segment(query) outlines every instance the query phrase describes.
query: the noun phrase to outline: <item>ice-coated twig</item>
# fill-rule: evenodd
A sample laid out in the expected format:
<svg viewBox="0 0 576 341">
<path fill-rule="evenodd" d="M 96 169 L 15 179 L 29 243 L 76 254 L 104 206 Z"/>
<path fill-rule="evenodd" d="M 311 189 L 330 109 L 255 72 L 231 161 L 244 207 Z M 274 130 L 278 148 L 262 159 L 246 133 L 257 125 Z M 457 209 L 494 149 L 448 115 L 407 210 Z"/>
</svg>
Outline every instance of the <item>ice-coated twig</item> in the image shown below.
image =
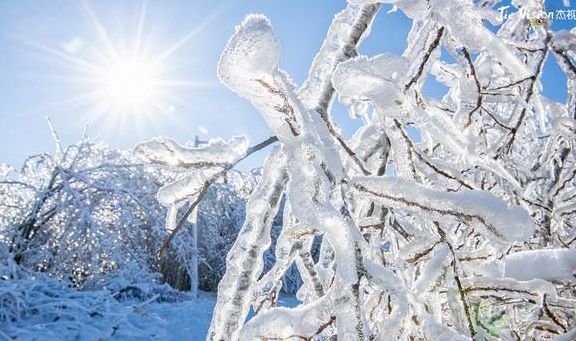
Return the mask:
<svg viewBox="0 0 576 341">
<path fill-rule="evenodd" d="M 278 148 L 269 157 L 264 166 L 263 176 L 247 204 L 247 214 L 245 222 L 234 244 L 227 257 L 227 269 L 224 277 L 219 284 L 218 297 L 208 335 L 207 340 L 237 340 L 240 327 L 244 322 L 249 310 L 252 290 L 254 284 L 262 270 L 262 254 L 268 247 L 270 243 L 270 231 L 273 219 L 277 211 L 287 178 L 285 167 L 286 160 Z"/>
<path fill-rule="evenodd" d="M 485 191 L 465 191 L 450 193 L 431 189 L 405 180 L 382 177 L 357 177 L 351 180 L 350 185 L 361 194 L 368 195 L 389 205 L 400 208 L 433 214 L 440 218 L 451 217 L 478 228 L 481 233 L 487 237 L 496 241 L 523 241 L 531 237 L 535 229 L 534 223 L 526 212 L 517 206 L 508 206 L 500 199 Z"/>
<path fill-rule="evenodd" d="M 135 148 L 135 154 L 157 164 L 191 168 L 204 167 L 208 168 L 190 171 L 181 178 L 159 189 L 157 196 L 160 202 L 171 210 L 182 205 L 184 201 L 191 201 L 190 205 L 178 222 L 174 221 L 171 224 L 170 234 L 157 253 L 159 260 L 172 241 L 198 205 L 206 192 L 211 185 L 223 176 L 239 162 L 254 153 L 276 142 L 277 138 L 273 136 L 253 146 L 246 148 L 246 140 L 242 137 L 235 138 L 227 144 L 219 140 L 212 141 L 204 148 L 186 148 L 179 145 L 173 140 L 162 138 L 139 144 Z M 168 217 L 176 218 L 177 214 L 177 212 L 168 213 Z M 167 218 L 168 222 L 173 220 Z"/>
<path fill-rule="evenodd" d="M 207 145 L 201 147 L 193 148 L 183 147 L 173 140 L 165 137 L 157 138 L 147 142 L 138 144 L 134 148 L 134 153 L 138 156 L 151 162 L 156 164 L 188 168 L 200 168 L 220 166 L 226 167 L 231 164 L 236 163 L 238 158 L 246 154 L 248 140 L 243 136 L 239 136 L 234 138 L 227 143 L 220 139 L 210 140 Z"/>
<path fill-rule="evenodd" d="M 336 15 L 327 33 L 327 37 L 315 58 L 309 73 L 308 78 L 298 92 L 298 95 L 302 100 L 307 109 L 316 111 L 327 120 L 328 108 L 334 95 L 334 89 L 331 82 L 332 74 L 338 64 L 357 55 L 356 48 L 367 35 L 371 25 L 381 5 L 376 3 L 368 5 L 348 5 L 346 9 L 340 13 Z"/>
<path fill-rule="evenodd" d="M 345 10 L 336 15 L 328 31 L 327 36 L 310 69 L 308 78 L 297 92 L 298 96 L 302 101 L 306 109 L 318 114 L 324 126 L 316 129 L 327 128 L 329 135 L 335 139 L 365 176 L 370 174 L 336 129 L 329 114 L 329 108 L 335 92 L 331 79 L 332 75 L 338 64 L 357 55 L 357 47 L 369 33 L 372 22 L 375 18 L 380 8 L 380 4 L 374 3 L 366 5 L 348 5 Z"/>
<path fill-rule="evenodd" d="M 184 225 L 188 218 L 194 211 L 199 204 L 203 197 L 206 192 L 212 183 L 223 175 L 225 171 L 221 171 L 223 172 L 218 173 L 212 178 L 205 181 L 202 186 L 199 190 L 195 195 L 194 199 L 184 214 L 175 226 L 177 211 L 177 204 L 172 204 L 169 209 L 168 216 L 169 214 L 169 220 L 167 217 L 167 227 L 169 222 L 172 227 L 170 234 L 166 240 L 160 248 L 157 254 L 157 258 L 161 259 L 163 254 L 170 245 L 172 241 Z"/>
</svg>

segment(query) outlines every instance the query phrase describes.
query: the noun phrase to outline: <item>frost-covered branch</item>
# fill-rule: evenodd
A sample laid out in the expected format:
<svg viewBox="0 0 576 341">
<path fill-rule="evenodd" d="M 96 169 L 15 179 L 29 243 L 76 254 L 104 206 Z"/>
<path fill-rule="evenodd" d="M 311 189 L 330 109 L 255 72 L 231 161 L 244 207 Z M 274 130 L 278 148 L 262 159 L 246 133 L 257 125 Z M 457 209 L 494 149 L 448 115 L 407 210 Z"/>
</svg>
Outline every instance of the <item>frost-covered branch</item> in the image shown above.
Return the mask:
<svg viewBox="0 0 576 341">
<path fill-rule="evenodd" d="M 540 90 L 548 54 L 553 51 L 571 83 L 574 79 L 572 34 L 559 34 L 546 27 L 535 27 L 519 13 L 511 14 L 503 23 L 494 7 L 498 2 L 387 0 L 413 20 L 408 47 L 401 56 L 384 52 L 375 56 L 359 56 L 356 47 L 367 34 L 380 5 L 371 0 L 350 0 L 346 9 L 336 16 L 312 65 L 308 79 L 298 91 L 286 73 L 278 68 L 280 45 L 267 18 L 251 14 L 235 31 L 222 55 L 217 71 L 223 83 L 259 110 L 277 138 L 280 145 L 273 155 L 286 161 L 264 171 L 265 179 L 285 171 L 286 183 L 276 189 L 286 197 L 283 225 L 274 248 L 276 263 L 262 273 L 262 254 L 269 244 L 270 228 L 253 217 L 245 221 L 246 230 L 257 220 L 257 228 L 242 233 L 229 257 L 229 270 L 222 285 L 208 340 L 314 340 L 333 339 L 358 340 L 417 339 L 446 340 L 491 339 L 519 340 L 530 336 L 552 341 L 555 332 L 569 334 L 573 326 L 573 292 L 566 288 L 574 281 L 571 247 L 576 239 L 575 227 L 576 180 L 575 133 L 572 111 L 573 88 L 568 88 L 568 105 L 556 103 L 544 97 Z M 335 91 L 354 116 L 360 112 L 364 124 L 348 142 L 337 133 L 330 110 Z M 294 263 L 303 281 L 298 297 L 302 303 L 294 308 L 276 307 L 283 276 Z M 424 84 L 431 76 L 449 89 L 440 99 L 429 95 Z M 512 4 L 528 11 L 543 10 L 542 0 Z M 263 214 L 269 219 L 277 202 L 271 198 Z M 541 262 L 559 271 L 544 271 L 530 264 Z M 485 26 L 485 20 L 501 28 L 497 33 Z M 257 316 L 244 322 L 251 305 Z M 525 267 L 534 269 L 524 273 L 514 271 Z M 316 244 L 317 259 L 310 253 Z"/>
</svg>

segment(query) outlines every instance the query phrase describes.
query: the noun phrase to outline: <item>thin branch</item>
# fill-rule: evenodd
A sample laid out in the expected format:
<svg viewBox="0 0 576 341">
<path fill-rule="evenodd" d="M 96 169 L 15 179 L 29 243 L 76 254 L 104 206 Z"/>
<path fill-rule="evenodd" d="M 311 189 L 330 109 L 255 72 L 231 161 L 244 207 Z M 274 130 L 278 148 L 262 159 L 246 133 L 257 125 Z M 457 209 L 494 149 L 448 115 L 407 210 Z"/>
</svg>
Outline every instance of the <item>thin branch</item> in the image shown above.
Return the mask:
<svg viewBox="0 0 576 341">
<path fill-rule="evenodd" d="M 225 171 L 223 171 L 218 173 L 210 179 L 205 182 L 199 192 L 195 200 L 191 204 L 183 216 L 182 216 L 177 225 L 171 233 L 160 249 L 157 254 L 157 258 L 161 259 L 163 254 L 170 244 L 178 232 L 179 232 L 190 215 L 198 205 L 209 188 L 216 179 L 223 175 Z"/>
<path fill-rule="evenodd" d="M 467 300 L 465 288 L 464 290 L 462 283 L 458 274 L 457 267 L 458 258 L 455 254 L 453 246 L 448 239 L 445 232 L 441 228 L 439 222 L 433 222 L 436 226 L 437 230 L 441 237 L 442 241 L 444 241 L 447 245 L 453 258 L 452 264 L 454 277 L 459 293 L 461 302 L 464 308 L 468 325 L 469 330 L 472 338 L 476 335 L 476 332 L 472 318 L 470 306 Z"/>
<path fill-rule="evenodd" d="M 472 117 L 475 112 L 482 106 L 482 87 L 478 78 L 477 72 L 470 54 L 467 48 L 463 47 L 462 51 L 468 63 L 473 77 L 476 85 L 477 96 L 476 105 L 474 109 L 470 112 L 468 116 L 468 120 L 464 127 L 466 128 L 470 126 L 472 122 Z"/>
<path fill-rule="evenodd" d="M 334 96 L 335 91 L 331 81 L 332 74 L 338 64 L 357 55 L 357 47 L 366 33 L 382 4 L 371 4 L 363 6 L 348 5 L 346 9 L 337 15 L 331 25 L 325 41 L 315 58 L 307 79 L 298 93 L 307 109 L 317 113 L 325 123 L 331 135 L 358 167 L 365 176 L 371 174 L 338 132 L 329 116 L 328 110 Z M 349 26 L 349 35 L 341 34 L 343 25 Z M 330 40 L 330 37 L 337 37 L 335 41 Z"/>
<path fill-rule="evenodd" d="M 441 39 L 443 35 L 444 29 L 442 25 L 437 31 L 436 37 L 432 43 L 429 46 L 426 52 L 423 57 L 423 59 L 419 67 L 418 71 L 406 85 L 403 90 L 408 91 L 412 85 L 416 83 L 422 75 L 424 71 L 424 68 L 433 52 L 440 44 Z"/>
<path fill-rule="evenodd" d="M 533 78 L 533 76 L 531 76 L 519 80 L 512 83 L 492 88 L 486 88 L 483 90 L 489 91 L 493 91 L 500 90 L 512 87 L 518 85 L 519 85 L 524 82 Z"/>
<path fill-rule="evenodd" d="M 531 83 L 527 90 L 525 102 L 527 105 L 523 109 L 518 120 L 515 125 L 510 132 L 510 138 L 508 142 L 498 150 L 501 151 L 504 147 L 508 152 L 517 138 L 517 133 L 519 129 L 523 123 L 526 116 L 528 112 L 529 104 L 536 91 L 537 82 L 543 71 L 544 63 L 547 58 L 549 51 L 548 45 L 551 39 L 551 35 L 548 35 L 545 42 L 547 48 L 544 49 L 542 58 L 539 60 L 536 68 L 536 72 L 531 78 Z"/>
<path fill-rule="evenodd" d="M 565 322 L 560 320 L 560 319 L 550 308 L 547 301 L 547 294 L 544 294 L 543 297 L 542 305 L 543 309 L 547 316 L 551 319 L 553 323 L 560 327 L 565 333 L 568 331 L 568 327 Z"/>
<path fill-rule="evenodd" d="M 177 225 L 163 244 L 157 254 L 157 258 L 160 259 L 176 235 L 181 229 L 190 215 L 198 205 L 210 186 L 218 179 L 231 169 L 239 162 L 254 153 L 278 141 L 277 136 L 272 136 L 262 142 L 248 148 L 243 156 L 236 160 L 234 164 L 228 165 L 205 182 L 199 192 L 197 192 L 197 197 L 190 205 L 183 216 L 180 219 Z"/>
</svg>

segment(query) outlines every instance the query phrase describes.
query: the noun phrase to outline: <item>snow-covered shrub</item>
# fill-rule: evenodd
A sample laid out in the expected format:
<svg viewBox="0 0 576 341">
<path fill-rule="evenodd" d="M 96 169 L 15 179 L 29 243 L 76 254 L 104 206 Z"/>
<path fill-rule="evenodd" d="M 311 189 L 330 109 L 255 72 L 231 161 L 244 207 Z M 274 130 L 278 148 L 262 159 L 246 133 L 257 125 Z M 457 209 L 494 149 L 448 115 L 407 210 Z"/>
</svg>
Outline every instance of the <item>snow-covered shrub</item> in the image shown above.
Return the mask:
<svg viewBox="0 0 576 341">
<path fill-rule="evenodd" d="M 249 15 L 232 36 L 217 69 L 223 84 L 249 101 L 264 117 L 280 144 L 268 156 L 259 181 L 247 202 L 246 219 L 228 258 L 207 340 L 495 340 L 566 340 L 574 338 L 576 314 L 574 247 L 576 240 L 575 154 L 576 108 L 576 32 L 553 31 L 547 21 L 531 21 L 529 13 L 542 13 L 545 1 L 511 1 L 518 11 L 501 18 L 496 6 L 500 1 L 435 0 L 425 1 L 388 1 L 413 21 L 407 48 L 401 56 L 385 53 L 374 56 L 359 56 L 355 47 L 370 34 L 370 26 L 382 4 L 368 0 L 350 0 L 347 8 L 336 16 L 311 67 L 309 78 L 299 89 L 278 66 L 280 48 L 270 22 L 262 15 Z M 188 155 L 201 153 L 205 163 L 188 176 L 205 185 L 178 186 L 168 191 L 175 200 L 196 202 L 208 186 L 251 152 L 220 143 L 217 151 L 187 151 Z M 552 56 L 567 76 L 567 103 L 557 103 L 543 96 L 541 81 L 546 61 Z M 330 113 L 336 91 L 341 102 L 363 118 L 364 124 L 349 141 L 341 137 Z M 298 294 L 302 304 L 294 308 L 276 307 L 283 275 L 295 263 L 304 282 Z M 264 255 L 272 243 L 272 225 L 278 211 L 283 210 L 283 225 L 275 244 L 275 264 L 269 269 L 264 266 Z M 434 98 L 423 91 L 423 84 L 431 77 L 449 89 L 443 98 Z M 311 256 L 311 246 L 321 239 L 318 260 Z M 246 322 L 251 307 L 258 314 Z M 486 22 L 497 26 L 497 30 L 488 29 Z"/>
<path fill-rule="evenodd" d="M 59 279 L 73 282 L 78 289 L 95 290 L 109 286 L 111 281 L 122 281 L 131 286 L 138 282 L 150 283 L 163 281 L 180 290 L 190 290 L 190 257 L 200 258 L 198 271 L 200 282 L 198 288 L 214 292 L 224 273 L 226 257 L 244 221 L 246 201 L 258 181 L 258 172 L 246 173 L 231 171 L 219 182 L 208 189 L 199 206 L 198 221 L 199 231 L 198 254 L 192 250 L 192 233 L 190 224 L 185 224 L 183 229 L 159 260 L 156 255 L 170 232 L 165 230 L 164 210 L 154 197 L 161 186 L 179 177 L 186 171 L 179 167 L 143 164 L 131 151 L 114 150 L 102 145 L 84 141 L 55 156 L 41 155 L 29 157 L 19 175 L 8 168 L 0 182 L 0 240 L 11 248 L 18 263 L 30 270 L 44 272 Z M 266 263 L 270 266 L 275 261 L 272 252 Z M 298 279 L 287 279 L 291 283 L 297 283 Z M 298 287 L 290 284 L 293 291 Z M 276 229 L 280 229 L 281 219 Z"/>
<path fill-rule="evenodd" d="M 16 264 L 6 245 L 0 242 L 0 339 L 5 340 L 105 340 L 118 339 L 141 340 L 167 340 L 166 321 L 150 309 L 150 303 L 166 301 L 171 302 L 188 300 L 192 298 L 167 286 L 146 282 L 144 277 L 141 282 L 131 284 L 117 277 L 111 280 L 104 289 L 78 291 L 68 282 L 61 281 L 44 273 L 30 271 Z"/>
<path fill-rule="evenodd" d="M 86 280 L 113 272 L 121 272 L 127 266 L 135 266 L 145 272 L 154 270 L 156 261 L 154 255 L 159 246 L 159 240 L 165 234 L 159 206 L 152 196 L 158 189 L 157 182 L 161 180 L 161 176 L 145 169 L 130 153 L 111 149 L 86 141 L 78 145 L 72 146 L 53 157 L 48 155 L 33 156 L 26 161 L 16 182 L 4 182 L 2 186 L 9 189 L 3 198 L 20 201 L 20 205 L 12 205 L 9 212 L 2 214 L 4 220 L 0 233 L 5 242 L 9 242 L 16 261 L 29 270 L 44 272 L 56 278 L 72 281 L 79 288 Z"/>
</svg>

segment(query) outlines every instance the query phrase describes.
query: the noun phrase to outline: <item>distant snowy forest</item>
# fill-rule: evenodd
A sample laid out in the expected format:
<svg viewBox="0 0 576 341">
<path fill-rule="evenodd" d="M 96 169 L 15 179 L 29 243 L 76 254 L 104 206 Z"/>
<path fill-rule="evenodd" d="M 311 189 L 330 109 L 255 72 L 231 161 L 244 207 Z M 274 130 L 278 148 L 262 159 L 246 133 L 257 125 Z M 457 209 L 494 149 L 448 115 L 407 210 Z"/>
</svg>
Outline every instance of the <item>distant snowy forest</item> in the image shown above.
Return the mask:
<svg viewBox="0 0 576 341">
<path fill-rule="evenodd" d="M 231 37 L 218 65 L 218 75 L 225 86 L 250 102 L 270 126 L 273 137 L 261 142 L 238 137 L 181 145 L 165 137 L 137 144 L 133 150 L 115 150 L 85 138 L 74 146 L 62 146 L 55 131 L 56 153 L 31 156 L 19 171 L 4 165 L 0 171 L 0 339 L 168 339 L 172 334 L 161 331 L 163 314 L 171 315 L 169 307 L 210 291 L 218 294 L 206 340 L 512 340 L 576 341 L 576 30 L 552 31 L 543 0 L 514 1 L 503 19 L 499 0 L 387 0 L 414 22 L 403 55 L 358 56 L 356 48 L 370 33 L 370 25 L 383 6 L 370 0 L 349 0 L 346 8 L 334 18 L 305 83 L 297 86 L 278 66 L 281 46 L 267 17 L 250 14 Z M 543 96 L 541 80 L 550 59 L 565 73 L 566 103 L 555 102 Z M 333 105 L 343 105 L 363 124 L 350 140 L 343 137 L 332 115 Z M 274 144 L 263 167 L 247 174 L 234 169 L 239 161 Z M 430 79 L 447 88 L 443 98 L 433 98 L 422 89 Z M 292 307 L 279 306 L 280 294 L 294 294 L 298 302 Z"/>
</svg>

